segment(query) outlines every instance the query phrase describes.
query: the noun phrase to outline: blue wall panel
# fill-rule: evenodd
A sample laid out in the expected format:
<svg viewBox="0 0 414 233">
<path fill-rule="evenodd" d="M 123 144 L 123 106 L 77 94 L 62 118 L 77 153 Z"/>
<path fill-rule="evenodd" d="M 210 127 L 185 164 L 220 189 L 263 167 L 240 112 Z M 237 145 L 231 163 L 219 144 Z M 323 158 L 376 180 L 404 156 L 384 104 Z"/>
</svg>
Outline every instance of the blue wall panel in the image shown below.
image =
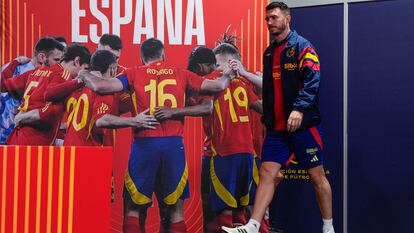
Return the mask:
<svg viewBox="0 0 414 233">
<path fill-rule="evenodd" d="M 414 163 L 414 102 L 413 98 L 414 82 L 413 65 L 414 43 L 414 0 L 399 0 L 351 4 L 349 10 L 349 142 L 349 233 L 373 232 L 380 233 L 398 232 L 403 233 L 414 232 L 414 223 L 412 219 L 414 207 L 414 176 L 412 172 Z"/>
</svg>

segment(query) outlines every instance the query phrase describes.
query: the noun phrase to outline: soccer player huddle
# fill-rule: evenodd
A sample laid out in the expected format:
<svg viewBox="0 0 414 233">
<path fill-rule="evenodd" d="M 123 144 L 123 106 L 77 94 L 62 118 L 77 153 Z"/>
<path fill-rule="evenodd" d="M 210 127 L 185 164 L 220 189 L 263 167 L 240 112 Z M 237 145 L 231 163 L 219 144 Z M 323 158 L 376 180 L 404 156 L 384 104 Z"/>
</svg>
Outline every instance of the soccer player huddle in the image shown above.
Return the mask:
<svg viewBox="0 0 414 233">
<path fill-rule="evenodd" d="M 101 38 L 96 51 L 91 55 L 88 49 L 80 43 L 65 44 L 52 37 L 43 37 L 36 44 L 33 58 L 19 57 L 8 63 L 2 71 L 1 91 L 14 101 L 15 110 L 10 112 L 9 117 L 14 119 L 14 128 L 7 137 L 5 144 L 14 145 L 113 146 L 113 129 L 132 127 L 134 134 L 125 182 L 124 199 L 125 207 L 124 232 L 145 232 L 146 209 L 151 206 L 153 192 L 158 198 L 161 218 L 161 228 L 166 232 L 185 232 L 184 215 L 184 199 L 189 198 L 188 172 L 183 141 L 184 116 L 202 116 L 205 136 L 203 163 L 203 195 L 205 219 L 205 231 L 220 232 L 221 226 L 232 226 L 234 221 L 240 224 L 246 223 L 245 209 L 253 200 L 249 193 L 253 184 L 254 156 L 258 154 L 254 149 L 250 116 L 252 111 L 262 112 L 260 98 L 255 92 L 256 88 L 248 81 L 248 77 L 257 75 L 246 71 L 240 61 L 240 52 L 233 42 L 234 38 L 225 34 L 223 39 L 213 50 L 203 46 L 194 47 L 189 57 L 188 70 L 169 65 L 165 57 L 163 44 L 159 39 L 149 38 L 141 44 L 140 55 L 142 65 L 127 69 L 117 64 L 122 48 L 122 41 L 117 35 L 105 34 Z M 131 111 L 131 117 L 120 116 Z M 2 128 L 2 137 L 6 132 Z"/>
<path fill-rule="evenodd" d="M 276 187 L 283 178 L 280 170 L 289 164 L 293 153 L 301 166 L 306 168 L 315 190 L 323 221 L 323 233 L 333 233 L 331 188 L 323 169 L 323 145 L 320 133 L 320 114 L 317 106 L 320 77 L 319 59 L 311 43 L 290 29 L 290 11 L 287 5 L 281 2 L 272 2 L 266 8 L 266 21 L 269 31 L 275 38 L 264 53 L 263 73 L 247 71 L 241 62 L 240 52 L 235 43 L 236 37 L 225 32 L 214 48 L 199 46 L 193 48 L 189 56 L 187 69 L 172 66 L 165 56 L 163 42 L 154 38 L 146 39 L 140 46 L 140 65 L 128 68 L 122 67 L 118 62 L 123 47 L 121 39 L 117 35 L 105 34 L 100 38 L 97 49 L 92 55 L 86 47 L 79 43 L 67 44 L 63 37 L 43 37 L 35 45 L 33 58 L 18 57 L 3 67 L 1 74 L 0 139 L 2 144 L 19 145 L 110 146 L 114 145 L 114 130 L 121 128 L 132 128 L 133 137 L 123 190 L 124 206 L 123 233 L 145 232 L 146 211 L 152 204 L 152 194 L 157 197 L 160 217 L 160 232 L 187 232 L 184 217 L 184 200 L 189 197 L 188 170 L 183 140 L 184 117 L 202 117 L 205 138 L 203 148 L 201 182 L 201 197 L 203 204 L 203 232 L 269 232 L 267 208 L 272 198 Z M 130 112 L 130 118 L 122 114 Z M 262 121 L 266 127 L 266 138 L 263 126 Z"/>
</svg>

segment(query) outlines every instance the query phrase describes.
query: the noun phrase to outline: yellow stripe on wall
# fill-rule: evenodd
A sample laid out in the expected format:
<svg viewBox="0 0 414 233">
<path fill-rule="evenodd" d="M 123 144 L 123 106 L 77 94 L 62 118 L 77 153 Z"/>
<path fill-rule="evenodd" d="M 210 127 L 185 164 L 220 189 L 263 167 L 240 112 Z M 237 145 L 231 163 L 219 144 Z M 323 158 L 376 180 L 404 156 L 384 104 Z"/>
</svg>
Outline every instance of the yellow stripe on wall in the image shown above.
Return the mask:
<svg viewBox="0 0 414 233">
<path fill-rule="evenodd" d="M 248 9 L 248 14 L 247 31 L 247 69 L 250 69 L 250 26 L 251 22 L 250 17 L 250 9 Z"/>
<path fill-rule="evenodd" d="M 37 187 L 36 211 L 36 233 L 40 233 L 40 216 L 41 210 L 40 212 L 41 206 L 41 186 L 42 178 L 41 180 L 42 172 L 42 158 L 43 148 L 44 147 L 40 146 L 38 148 L 38 158 L 37 177 Z"/>
<path fill-rule="evenodd" d="M 27 147 L 26 162 L 26 179 L 25 198 L 25 208 L 24 227 L 24 231 L 25 233 L 29 233 L 29 215 L 30 193 L 30 189 L 31 165 L 31 147 L 29 146 Z"/>
<path fill-rule="evenodd" d="M 51 233 L 51 220 L 52 200 L 52 195 L 53 175 L 53 164 L 54 150 L 53 146 L 50 146 L 49 149 L 49 157 L 48 176 L 48 187 L 47 206 L 47 231 L 45 232 L 50 233 Z"/>
<path fill-rule="evenodd" d="M 9 58 L 10 62 L 13 58 L 12 52 L 13 44 L 13 37 L 12 39 L 13 31 L 12 22 L 13 16 L 12 11 L 13 7 L 12 4 L 12 0 L 9 0 L 9 23 L 8 21 L 9 27 Z"/>
<path fill-rule="evenodd" d="M 14 177 L 14 188 L 13 207 L 13 233 L 17 233 L 17 222 L 18 200 L 18 196 L 19 172 L 19 146 L 16 146 L 15 149 L 15 158 Z"/>
<path fill-rule="evenodd" d="M 1 204 L 2 202 L 1 209 L 1 233 L 5 233 L 5 222 L 6 218 L 5 214 L 6 206 L 6 195 L 7 169 L 7 147 L 3 147 L 3 164 L 2 183 L 2 187 Z"/>
<path fill-rule="evenodd" d="M 73 216 L 73 212 L 74 192 L 74 185 L 75 165 L 75 147 L 72 146 L 71 148 L 70 155 L 70 162 L 69 189 L 69 195 L 68 214 L 68 233 L 72 233 Z"/>
<path fill-rule="evenodd" d="M 57 232 L 60 233 L 62 232 L 62 215 L 63 195 L 63 188 L 64 168 L 64 164 L 65 148 L 64 147 L 60 147 L 60 155 L 59 174 L 59 181 L 58 200 L 58 205 L 57 228 Z"/>
</svg>

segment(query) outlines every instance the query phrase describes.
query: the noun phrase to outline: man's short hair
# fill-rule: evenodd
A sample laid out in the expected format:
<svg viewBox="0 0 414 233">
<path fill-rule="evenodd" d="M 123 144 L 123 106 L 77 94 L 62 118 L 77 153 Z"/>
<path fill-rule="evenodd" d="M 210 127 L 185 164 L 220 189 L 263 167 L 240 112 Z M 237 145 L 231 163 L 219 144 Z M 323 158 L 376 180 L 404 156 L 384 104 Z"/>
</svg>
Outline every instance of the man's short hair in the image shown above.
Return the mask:
<svg viewBox="0 0 414 233">
<path fill-rule="evenodd" d="M 217 55 L 230 55 L 234 57 L 236 59 L 241 60 L 241 56 L 238 49 L 234 44 L 226 43 L 220 43 L 220 44 L 216 46 L 213 50 L 214 54 Z"/>
<path fill-rule="evenodd" d="M 117 62 L 117 58 L 112 52 L 105 50 L 98 50 L 92 55 L 91 60 L 91 67 L 92 71 L 98 71 L 102 74 L 106 73 L 110 66 L 115 63 Z"/>
<path fill-rule="evenodd" d="M 35 46 L 34 53 L 36 55 L 38 55 L 40 53 L 45 53 L 47 56 L 48 54 L 48 53 L 56 49 L 62 51 L 64 50 L 64 46 L 58 41 L 51 37 L 41 37 L 43 38 L 39 39 Z"/>
<path fill-rule="evenodd" d="M 141 56 L 144 61 L 157 60 L 162 58 L 164 50 L 164 46 L 162 42 L 160 40 L 153 38 L 149 38 L 142 43 L 141 46 L 140 50 Z"/>
<path fill-rule="evenodd" d="M 290 8 L 283 2 L 272 2 L 266 6 L 266 11 L 272 10 L 273 9 L 278 8 L 282 11 L 288 15 L 290 15 Z"/>
<path fill-rule="evenodd" d="M 60 36 L 52 36 L 52 38 L 62 43 L 68 44 L 67 43 L 67 42 L 65 38 L 66 37 Z"/>
<path fill-rule="evenodd" d="M 215 55 L 212 50 L 208 48 L 205 46 L 196 46 L 191 52 L 189 58 L 188 68 L 187 69 L 194 72 L 197 64 L 209 64 L 214 65 L 216 64 L 216 60 Z"/>
<path fill-rule="evenodd" d="M 122 41 L 120 37 L 114 34 L 103 34 L 99 41 L 99 45 L 100 44 L 105 46 L 106 45 L 110 47 L 111 49 L 116 50 L 120 50 L 123 48 Z"/>
<path fill-rule="evenodd" d="M 75 60 L 76 57 L 79 57 L 81 66 L 83 64 L 89 64 L 90 62 L 91 55 L 88 49 L 83 45 L 79 43 L 74 42 L 66 47 L 64 51 L 64 53 L 61 60 L 67 62 L 74 60 Z"/>
</svg>

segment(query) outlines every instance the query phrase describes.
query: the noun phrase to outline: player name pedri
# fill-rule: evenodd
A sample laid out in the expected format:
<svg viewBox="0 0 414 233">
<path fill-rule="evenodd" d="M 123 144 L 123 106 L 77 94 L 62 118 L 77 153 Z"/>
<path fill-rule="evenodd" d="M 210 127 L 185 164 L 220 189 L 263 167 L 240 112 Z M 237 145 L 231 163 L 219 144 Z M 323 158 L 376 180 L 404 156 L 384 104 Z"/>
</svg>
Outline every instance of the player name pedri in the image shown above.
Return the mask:
<svg viewBox="0 0 414 233">
<path fill-rule="evenodd" d="M 174 73 L 173 69 L 164 69 L 156 70 L 158 69 L 147 68 L 147 74 L 158 75 L 170 75 L 174 74 Z"/>
<path fill-rule="evenodd" d="M 33 74 L 34 76 L 43 77 L 49 77 L 52 72 L 53 71 L 47 70 L 36 70 Z"/>
</svg>

